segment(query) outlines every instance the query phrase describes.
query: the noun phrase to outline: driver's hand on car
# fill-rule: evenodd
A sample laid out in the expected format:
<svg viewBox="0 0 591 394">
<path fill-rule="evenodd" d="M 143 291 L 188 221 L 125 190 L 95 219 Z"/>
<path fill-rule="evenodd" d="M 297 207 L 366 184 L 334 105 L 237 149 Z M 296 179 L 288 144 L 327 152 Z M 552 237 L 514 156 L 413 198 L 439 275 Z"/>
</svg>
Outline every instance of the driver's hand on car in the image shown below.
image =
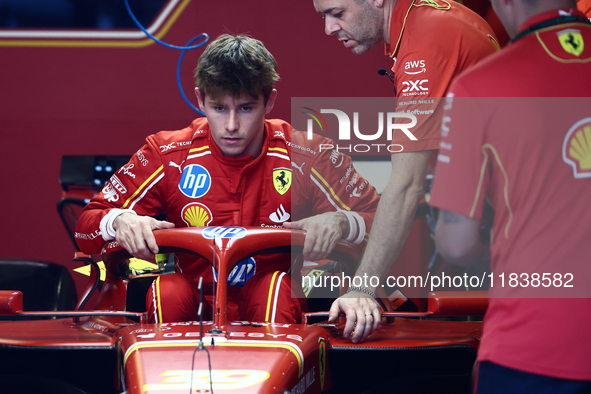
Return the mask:
<svg viewBox="0 0 591 394">
<path fill-rule="evenodd" d="M 328 322 L 332 324 L 336 322 L 340 313 L 346 314 L 346 323 L 343 334 L 346 339 L 350 337 L 353 343 L 363 342 L 369 335 L 376 331 L 380 323 L 381 317 L 381 308 L 377 301 L 372 297 L 361 292 L 351 291 L 346 294 L 336 299 L 333 303 L 330 310 Z"/>
<path fill-rule="evenodd" d="M 174 224 L 170 222 L 157 220 L 147 216 L 141 216 L 128 213 L 123 213 L 115 218 L 113 222 L 113 229 L 116 230 L 115 237 L 116 241 L 128 251 L 132 256 L 149 261 L 154 261 L 154 257 L 159 251 L 155 238 L 153 234 L 153 230 L 175 228 Z"/>
<path fill-rule="evenodd" d="M 327 212 L 297 221 L 283 223 L 284 228 L 303 230 L 307 231 L 303 252 L 304 258 L 309 261 L 316 261 L 326 258 L 334 249 L 340 240 L 349 233 L 349 223 L 347 218 L 342 212 Z"/>
</svg>

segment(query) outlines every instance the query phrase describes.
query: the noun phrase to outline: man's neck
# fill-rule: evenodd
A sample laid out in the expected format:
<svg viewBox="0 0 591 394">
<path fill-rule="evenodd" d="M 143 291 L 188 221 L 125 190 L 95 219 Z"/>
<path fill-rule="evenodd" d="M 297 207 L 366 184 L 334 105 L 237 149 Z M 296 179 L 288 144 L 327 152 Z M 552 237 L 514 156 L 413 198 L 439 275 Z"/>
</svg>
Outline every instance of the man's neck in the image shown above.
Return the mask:
<svg viewBox="0 0 591 394">
<path fill-rule="evenodd" d="M 252 155 L 253 159 L 253 160 L 258 158 L 261 155 L 263 147 L 267 138 L 267 136 L 265 132 L 265 127 L 263 124 L 263 130 L 261 134 L 258 138 L 257 143 L 252 146 L 256 149 L 252 149 L 254 150 L 250 154 Z"/>
<path fill-rule="evenodd" d="M 525 6 L 520 9 L 516 14 L 515 34 L 512 35 L 514 36 L 524 23 L 528 20 L 537 15 L 550 11 L 561 9 L 566 9 L 571 8 L 576 9 L 576 0 L 538 0 L 536 7 L 529 7 Z"/>
<path fill-rule="evenodd" d="M 384 15 L 384 21 L 383 40 L 386 44 L 390 44 L 390 33 L 391 21 L 393 13 L 397 0 L 384 0 L 384 5 L 383 9 Z"/>
</svg>

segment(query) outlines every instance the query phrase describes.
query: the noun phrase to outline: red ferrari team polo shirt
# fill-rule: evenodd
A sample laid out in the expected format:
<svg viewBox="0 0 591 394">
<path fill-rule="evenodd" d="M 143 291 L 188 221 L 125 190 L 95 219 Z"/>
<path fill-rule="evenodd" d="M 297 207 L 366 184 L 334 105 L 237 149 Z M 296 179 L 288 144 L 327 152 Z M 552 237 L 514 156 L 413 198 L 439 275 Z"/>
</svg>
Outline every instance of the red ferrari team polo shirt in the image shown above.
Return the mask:
<svg viewBox="0 0 591 394">
<path fill-rule="evenodd" d="M 591 380 L 591 343 L 588 339 L 588 328 L 591 324 L 591 210 L 588 205 L 591 191 L 591 88 L 591 27 L 576 10 L 568 9 L 541 14 L 527 21 L 519 31 L 525 31 L 542 22 L 549 24 L 524 36 L 460 76 L 452 85 L 443 120 L 442 137 L 431 200 L 434 206 L 472 218 L 481 218 L 485 196 L 495 208 L 491 254 L 491 267 L 494 273 L 493 286 L 489 289 L 490 303 L 485 317 L 479 359 L 526 372 L 566 379 Z M 519 281 L 509 282 L 511 273 L 519 275 Z M 578 21 L 568 21 L 577 16 L 582 18 Z"/>
<path fill-rule="evenodd" d="M 499 48 L 492 30 L 485 20 L 466 7 L 453 1 L 437 0 L 398 0 L 395 5 L 390 25 L 390 44 L 386 44 L 386 54 L 394 59 L 393 68 L 398 101 L 398 112 L 415 112 L 418 121 L 417 125 L 411 129 L 418 141 L 410 141 L 402 132 L 393 134 L 392 144 L 401 144 L 404 148 L 404 152 L 409 152 L 438 149 L 440 137 L 439 120 L 432 116 L 422 114 L 433 110 L 439 98 L 444 97 L 453 78 L 482 59 L 496 52 Z"/>
</svg>

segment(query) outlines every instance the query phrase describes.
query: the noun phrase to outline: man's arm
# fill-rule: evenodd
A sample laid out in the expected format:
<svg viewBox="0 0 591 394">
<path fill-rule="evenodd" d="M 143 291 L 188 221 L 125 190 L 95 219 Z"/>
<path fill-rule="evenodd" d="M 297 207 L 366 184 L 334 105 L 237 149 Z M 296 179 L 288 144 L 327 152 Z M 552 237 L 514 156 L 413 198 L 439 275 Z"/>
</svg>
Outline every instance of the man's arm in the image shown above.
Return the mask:
<svg viewBox="0 0 591 394">
<path fill-rule="evenodd" d="M 424 193 L 424 183 L 425 177 L 428 172 L 428 162 L 432 151 L 423 151 L 408 153 L 400 153 L 392 155 L 392 171 L 388 182 L 380 199 L 366 250 L 355 276 L 375 276 L 381 278 L 385 275 L 400 252 L 411 229 L 418 204 Z M 339 313 L 346 313 L 347 321 L 343 335 L 348 339 L 355 326 L 355 331 L 352 338 L 353 344 L 362 341 L 377 329 L 381 317 L 380 307 L 376 300 L 361 292 L 357 291 L 352 291 L 334 301 L 331 308 L 329 322 L 335 322 Z M 376 288 L 372 287 L 368 283 L 365 289 L 375 294 Z M 371 317 L 365 314 L 370 313 Z"/>
<path fill-rule="evenodd" d="M 481 259 L 483 254 L 487 253 L 488 248 L 480 242 L 479 234 L 480 220 L 468 217 L 452 212 L 441 209 L 439 215 L 435 233 L 435 240 L 438 251 L 445 259 L 455 264 L 464 266 L 468 266 Z"/>
<path fill-rule="evenodd" d="M 317 215 L 294 222 L 287 222 L 282 225 L 286 228 L 305 230 L 307 232 L 303 251 L 303 255 L 306 260 L 313 261 L 321 260 L 327 257 L 333 251 L 337 244 L 341 239 L 346 238 L 350 230 L 349 221 L 346 215 L 341 212 L 325 212 L 325 213 Z"/>
<path fill-rule="evenodd" d="M 154 257 L 159 251 L 153 232 L 155 229 L 167 229 L 176 227 L 173 223 L 166 221 L 160 221 L 147 216 L 138 216 L 134 214 L 124 213 L 114 218 L 112 226 L 115 231 L 115 238 L 119 244 L 125 248 L 132 256 L 145 260 L 152 261 Z"/>
<path fill-rule="evenodd" d="M 164 169 L 158 148 L 153 142 L 152 137 L 148 137 L 147 142 L 137 153 L 132 156 L 129 162 L 112 176 L 101 192 L 92 199 L 83 210 L 76 226 L 76 241 L 82 252 L 91 254 L 98 253 L 106 242 L 117 240 L 134 256 L 145 259 L 151 256 L 150 250 L 157 250 L 153 236 L 144 232 L 147 227 L 153 229 L 174 227 L 173 223 L 156 221 L 150 217 L 163 211 L 158 191 L 164 177 Z M 139 236 L 144 237 L 140 242 Z M 126 218 L 123 224 L 122 218 Z"/>
<path fill-rule="evenodd" d="M 294 184 L 298 187 L 293 193 L 292 207 L 296 207 L 292 214 L 295 220 L 284 224 L 286 228 L 299 229 L 307 231 L 303 253 L 306 259 L 314 261 L 326 258 L 342 238 L 362 248 L 365 246 L 366 234 L 371 227 L 379 199 L 376 189 L 355 170 L 351 157 L 332 149 L 319 150 L 320 144 L 335 145 L 331 140 L 315 135 L 312 141 L 306 140 L 301 133 L 294 131 L 292 137 L 297 145 L 309 147 L 315 153 L 305 156 L 298 151 L 292 152 L 294 162 L 296 167 Z"/>
</svg>

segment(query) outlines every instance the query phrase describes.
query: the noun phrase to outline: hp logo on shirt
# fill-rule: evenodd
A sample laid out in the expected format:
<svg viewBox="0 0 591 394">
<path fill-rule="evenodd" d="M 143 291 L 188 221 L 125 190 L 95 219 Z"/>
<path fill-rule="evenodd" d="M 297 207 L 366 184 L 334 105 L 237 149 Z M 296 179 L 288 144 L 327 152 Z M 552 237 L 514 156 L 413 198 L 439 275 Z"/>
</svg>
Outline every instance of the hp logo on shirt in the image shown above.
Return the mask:
<svg viewBox="0 0 591 394">
<path fill-rule="evenodd" d="M 203 230 L 202 234 L 204 238 L 210 239 L 219 238 L 243 238 L 246 234 L 247 230 L 242 227 L 233 227 L 220 226 L 216 227 L 209 227 Z"/>
<path fill-rule="evenodd" d="M 205 167 L 196 164 L 192 164 L 185 167 L 179 184 L 179 188 L 182 193 L 188 197 L 193 198 L 199 198 L 205 195 L 209 190 L 211 186 L 211 176 Z"/>
</svg>

